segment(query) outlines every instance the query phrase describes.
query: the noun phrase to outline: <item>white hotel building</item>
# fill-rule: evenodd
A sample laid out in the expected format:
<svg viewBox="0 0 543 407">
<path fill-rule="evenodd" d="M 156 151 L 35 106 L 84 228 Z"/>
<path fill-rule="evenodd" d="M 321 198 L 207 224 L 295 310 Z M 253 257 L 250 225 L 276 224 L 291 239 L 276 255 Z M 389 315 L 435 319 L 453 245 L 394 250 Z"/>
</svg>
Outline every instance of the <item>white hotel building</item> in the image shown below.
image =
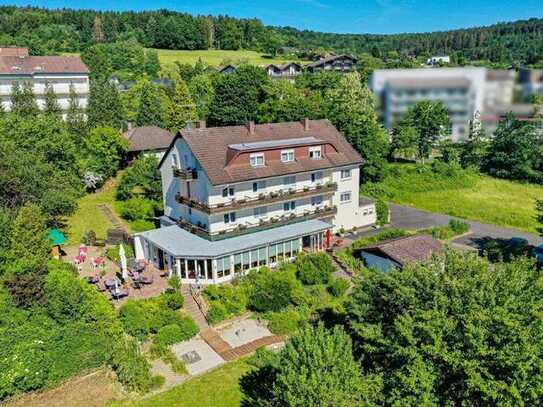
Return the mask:
<svg viewBox="0 0 543 407">
<path fill-rule="evenodd" d="M 207 128 L 202 123 L 198 128 L 182 130 L 174 139 L 160 164 L 165 211 L 160 228 L 135 235 L 136 258 L 145 259 L 158 268 L 178 274 L 184 283 L 212 284 L 228 281 L 251 269 L 266 265 L 272 267 L 281 261 L 292 260 L 301 250 L 316 251 L 325 249 L 331 242 L 331 233 L 339 230 L 366 227 L 376 223 L 374 202 L 359 199 L 359 167 L 363 159 L 328 120 L 311 121 L 306 119 L 301 122 Z"/>
<path fill-rule="evenodd" d="M 27 82 L 31 84 L 39 109 L 43 108 L 45 104 L 45 93 L 47 85 L 51 86 L 56 95 L 60 108 L 65 111 L 69 108 L 70 100 L 69 96 L 71 87 L 77 96 L 80 108 L 85 109 L 87 105 L 89 93 L 89 70 L 79 57 L 73 56 L 29 56 L 27 48 L 0 47 L 0 102 L 6 111 L 11 110 L 11 96 L 14 84 L 22 85 Z"/>
</svg>

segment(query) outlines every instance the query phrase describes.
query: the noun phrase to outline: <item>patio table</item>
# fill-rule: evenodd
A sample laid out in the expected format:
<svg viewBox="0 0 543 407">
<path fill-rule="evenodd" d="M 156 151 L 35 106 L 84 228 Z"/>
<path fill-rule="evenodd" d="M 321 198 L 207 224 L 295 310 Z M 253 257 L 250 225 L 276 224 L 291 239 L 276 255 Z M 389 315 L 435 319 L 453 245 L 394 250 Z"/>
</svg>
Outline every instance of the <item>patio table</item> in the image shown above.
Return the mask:
<svg viewBox="0 0 543 407">
<path fill-rule="evenodd" d="M 114 288 L 116 283 L 118 284 L 116 285 L 120 285 L 121 283 L 118 279 L 114 278 L 110 278 L 112 279 L 107 279 L 105 282 L 105 286 L 109 289 Z"/>
</svg>

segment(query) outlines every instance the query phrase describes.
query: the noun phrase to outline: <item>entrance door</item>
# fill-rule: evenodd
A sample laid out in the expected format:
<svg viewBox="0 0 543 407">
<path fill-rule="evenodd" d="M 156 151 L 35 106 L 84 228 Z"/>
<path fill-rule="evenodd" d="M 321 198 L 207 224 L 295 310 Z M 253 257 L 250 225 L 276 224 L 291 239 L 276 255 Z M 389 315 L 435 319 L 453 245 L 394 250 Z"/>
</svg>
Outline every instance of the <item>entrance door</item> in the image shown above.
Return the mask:
<svg viewBox="0 0 543 407">
<path fill-rule="evenodd" d="M 157 249 L 158 255 L 158 266 L 159 270 L 164 270 L 164 254 L 163 250 L 159 249 Z"/>
</svg>

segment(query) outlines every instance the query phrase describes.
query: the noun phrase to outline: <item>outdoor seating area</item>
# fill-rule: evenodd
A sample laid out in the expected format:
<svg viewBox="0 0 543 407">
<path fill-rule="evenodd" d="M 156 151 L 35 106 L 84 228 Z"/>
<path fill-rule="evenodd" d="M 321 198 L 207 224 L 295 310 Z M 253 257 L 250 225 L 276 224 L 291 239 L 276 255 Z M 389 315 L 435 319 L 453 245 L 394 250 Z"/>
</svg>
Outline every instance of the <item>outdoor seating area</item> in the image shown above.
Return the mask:
<svg viewBox="0 0 543 407">
<path fill-rule="evenodd" d="M 125 298 L 133 298 L 140 299 L 154 297 L 161 294 L 168 286 L 168 275 L 158 270 L 152 265 L 148 264 L 144 261 L 125 258 L 126 264 L 122 260 L 118 263 L 112 261 L 106 257 L 106 248 L 81 245 L 77 247 L 66 247 L 66 260 L 73 262 L 81 278 L 85 279 L 88 283 L 94 285 L 98 291 L 103 293 L 116 304 L 121 304 Z"/>
</svg>

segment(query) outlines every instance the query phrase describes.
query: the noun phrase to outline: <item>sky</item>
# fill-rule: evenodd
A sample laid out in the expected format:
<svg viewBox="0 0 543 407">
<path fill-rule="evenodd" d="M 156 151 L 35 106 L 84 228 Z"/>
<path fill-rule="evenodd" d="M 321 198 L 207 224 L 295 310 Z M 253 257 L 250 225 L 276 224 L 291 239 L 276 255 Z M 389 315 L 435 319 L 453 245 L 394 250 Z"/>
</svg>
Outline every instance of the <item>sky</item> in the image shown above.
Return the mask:
<svg viewBox="0 0 543 407">
<path fill-rule="evenodd" d="M 543 17 L 543 0 L 533 0 L 516 1 L 508 0 L 338 0 L 219 0 L 215 1 L 201 0 L 136 0 L 125 1 L 105 0 L 45 0 L 7 1 L 0 0 L 0 4 L 25 5 L 53 8 L 69 7 L 74 8 L 87 8 L 107 10 L 145 10 L 163 8 L 196 14 L 222 14 L 238 17 L 248 18 L 257 17 L 267 25 L 288 26 L 325 32 L 346 33 L 373 33 L 386 34 L 408 32 L 428 32 L 493 24 L 497 22 L 510 21 L 535 17 Z"/>
</svg>

